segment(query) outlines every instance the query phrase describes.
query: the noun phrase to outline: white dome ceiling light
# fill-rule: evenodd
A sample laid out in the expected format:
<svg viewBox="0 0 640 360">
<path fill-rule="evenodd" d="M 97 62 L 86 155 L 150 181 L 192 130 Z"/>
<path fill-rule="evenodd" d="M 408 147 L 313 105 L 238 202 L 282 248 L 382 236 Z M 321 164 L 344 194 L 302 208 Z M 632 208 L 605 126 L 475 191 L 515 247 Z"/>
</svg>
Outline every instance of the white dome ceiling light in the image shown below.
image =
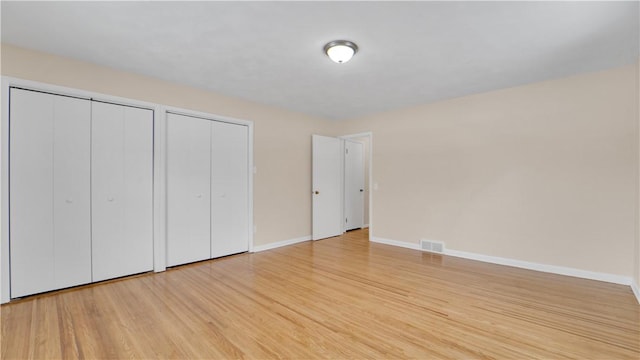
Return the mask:
<svg viewBox="0 0 640 360">
<path fill-rule="evenodd" d="M 324 47 L 324 51 L 331 60 L 337 63 L 345 63 L 349 61 L 358 50 L 358 46 L 354 43 L 350 41 L 344 40 L 338 40 L 327 43 Z"/>
</svg>

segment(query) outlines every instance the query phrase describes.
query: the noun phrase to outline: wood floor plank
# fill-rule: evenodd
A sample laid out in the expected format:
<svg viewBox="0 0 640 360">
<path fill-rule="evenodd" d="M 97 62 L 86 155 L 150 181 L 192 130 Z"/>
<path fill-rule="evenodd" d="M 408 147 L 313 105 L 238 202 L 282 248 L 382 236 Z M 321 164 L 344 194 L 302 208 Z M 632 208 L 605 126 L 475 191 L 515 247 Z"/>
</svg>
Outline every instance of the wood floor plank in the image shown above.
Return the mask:
<svg viewBox="0 0 640 360">
<path fill-rule="evenodd" d="M 640 309 L 629 287 L 472 261 L 367 242 L 368 232 L 363 230 L 320 241 L 303 243 L 254 254 L 243 254 L 174 268 L 162 273 L 148 274 L 29 297 L 1 306 L 1 359 L 98 359 L 198 358 L 219 359 L 381 358 L 550 359 L 640 359 Z"/>
</svg>

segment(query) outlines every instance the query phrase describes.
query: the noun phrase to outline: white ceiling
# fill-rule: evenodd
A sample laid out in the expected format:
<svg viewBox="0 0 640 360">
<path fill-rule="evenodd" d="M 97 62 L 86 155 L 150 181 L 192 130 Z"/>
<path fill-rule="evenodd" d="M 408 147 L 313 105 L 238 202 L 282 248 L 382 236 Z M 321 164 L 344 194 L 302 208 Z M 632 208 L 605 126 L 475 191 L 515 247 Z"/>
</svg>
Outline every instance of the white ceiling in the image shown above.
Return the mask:
<svg viewBox="0 0 640 360">
<path fill-rule="evenodd" d="M 387 110 L 628 64 L 639 59 L 639 2 L 238 2 L 14 2 L 2 0 L 1 7 L 3 42 L 125 70 L 330 119 L 344 119 Z M 355 41 L 361 49 L 348 64 L 334 64 L 322 53 L 323 44 L 336 39 Z"/>
</svg>

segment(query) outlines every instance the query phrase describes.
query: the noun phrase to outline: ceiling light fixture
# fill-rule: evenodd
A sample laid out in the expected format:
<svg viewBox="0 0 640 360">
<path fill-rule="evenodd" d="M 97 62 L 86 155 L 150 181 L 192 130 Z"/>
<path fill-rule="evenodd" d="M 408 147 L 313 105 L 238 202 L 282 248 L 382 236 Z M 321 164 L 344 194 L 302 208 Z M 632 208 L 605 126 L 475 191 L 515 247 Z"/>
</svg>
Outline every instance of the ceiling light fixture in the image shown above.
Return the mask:
<svg viewBox="0 0 640 360">
<path fill-rule="evenodd" d="M 349 61 L 358 50 L 358 46 L 354 43 L 350 41 L 344 40 L 338 40 L 327 43 L 324 47 L 324 51 L 331 60 L 337 63 L 344 63 Z"/>
</svg>

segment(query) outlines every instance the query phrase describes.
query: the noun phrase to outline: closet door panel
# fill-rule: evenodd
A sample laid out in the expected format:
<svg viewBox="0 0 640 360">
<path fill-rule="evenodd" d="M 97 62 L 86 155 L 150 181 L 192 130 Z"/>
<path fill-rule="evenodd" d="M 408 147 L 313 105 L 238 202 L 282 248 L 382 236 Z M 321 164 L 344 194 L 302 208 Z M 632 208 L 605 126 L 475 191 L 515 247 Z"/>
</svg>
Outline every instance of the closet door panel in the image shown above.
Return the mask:
<svg viewBox="0 0 640 360">
<path fill-rule="evenodd" d="M 197 118 L 168 113 L 167 118 L 167 265 L 172 266 L 206 259 L 210 258 L 210 141 L 211 121 Z"/>
<path fill-rule="evenodd" d="M 112 104 L 93 102 L 92 107 L 92 260 L 93 282 L 153 270 L 152 210 L 152 188 L 153 112 L 147 110 Z"/>
<path fill-rule="evenodd" d="M 88 100 L 84 100 L 18 89 L 10 89 L 10 225 L 11 297 L 17 297 L 85 283 L 91 281 L 90 260 L 89 179 L 89 152 L 90 104 Z"/>
<path fill-rule="evenodd" d="M 214 121 L 212 125 L 212 144 L 211 148 L 212 164 L 211 189 L 212 197 L 211 211 L 212 237 L 211 254 L 212 258 L 248 251 L 248 237 L 249 233 L 248 214 L 248 130 L 247 126 L 226 123 Z"/>
<path fill-rule="evenodd" d="M 127 251 L 126 247 L 122 247 L 120 243 L 124 236 L 123 220 L 124 216 L 124 206 L 122 197 L 124 185 L 124 170 L 121 164 L 124 154 L 124 136 L 123 108 L 101 103 L 93 102 L 92 107 L 92 260 L 93 281 L 99 281 L 108 278 L 110 274 L 117 270 L 118 264 L 110 259 L 118 259 L 119 255 Z"/>
<path fill-rule="evenodd" d="M 55 123 L 53 136 L 54 172 L 53 177 L 54 255 L 55 262 L 54 269 L 56 279 L 55 288 L 63 288 L 91 282 L 91 224 L 90 201 L 90 160 L 91 138 L 90 101 L 60 96 L 56 96 L 54 115 Z"/>
<path fill-rule="evenodd" d="M 124 107 L 124 151 L 125 155 L 123 162 L 125 183 L 123 188 L 124 194 L 124 230 L 123 247 L 126 246 L 128 254 L 123 257 L 122 274 L 133 274 L 153 270 L 153 114 L 151 110 L 129 107 Z"/>
<path fill-rule="evenodd" d="M 10 126 L 10 218 L 11 298 L 50 290 L 54 288 L 55 278 L 54 270 L 53 214 L 51 210 L 53 206 L 53 98 L 49 95 L 15 89 L 11 89 Z"/>
</svg>

